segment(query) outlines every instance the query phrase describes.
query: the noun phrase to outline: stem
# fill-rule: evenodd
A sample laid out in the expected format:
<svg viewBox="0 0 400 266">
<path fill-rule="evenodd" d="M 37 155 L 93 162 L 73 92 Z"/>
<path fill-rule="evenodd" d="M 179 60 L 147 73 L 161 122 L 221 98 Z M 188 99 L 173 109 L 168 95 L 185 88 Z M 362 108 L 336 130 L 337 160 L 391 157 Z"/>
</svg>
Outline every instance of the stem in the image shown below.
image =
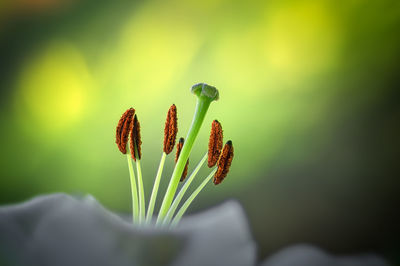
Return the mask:
<svg viewBox="0 0 400 266">
<path fill-rule="evenodd" d="M 193 120 L 178 160 L 175 166 L 174 170 L 161 206 L 157 221 L 157 224 L 160 224 L 163 220 L 171 204 L 179 183 L 180 179 L 189 156 L 195 140 L 197 136 L 207 111 L 212 100 L 208 97 L 202 95 L 198 96 L 194 115 Z"/>
<path fill-rule="evenodd" d="M 217 168 L 215 168 L 199 186 L 186 201 L 176 215 L 171 224 L 171 227 L 175 227 L 178 224 L 182 217 L 185 212 L 189 206 L 195 198 L 210 180 L 214 175 L 217 170 Z"/>
<path fill-rule="evenodd" d="M 201 167 L 204 163 L 208 157 L 208 153 L 206 153 L 196 167 L 190 176 L 186 181 L 180 190 L 173 202 L 164 220 L 163 221 L 163 225 L 164 225 L 168 224 L 171 220 L 175 211 L 189 186 L 194 179 Z"/>
<path fill-rule="evenodd" d="M 137 158 L 136 161 L 137 172 L 138 178 L 138 182 L 139 200 L 139 224 L 140 224 L 144 221 L 145 217 L 145 204 L 144 189 L 142 175 L 140 160 L 140 159 Z"/>
<path fill-rule="evenodd" d="M 163 152 L 160 163 L 158 169 L 157 174 L 155 179 L 153 188 L 149 203 L 146 220 L 146 223 L 150 223 L 152 218 L 155 204 L 157 196 L 159 186 L 163 170 L 166 157 L 167 153 Z"/>
<path fill-rule="evenodd" d="M 139 213 L 138 198 L 135 174 L 134 173 L 132 161 L 130 154 L 131 153 L 127 153 L 127 158 L 130 176 L 131 189 L 132 199 L 132 207 L 133 223 L 135 223 L 139 221 Z"/>
</svg>

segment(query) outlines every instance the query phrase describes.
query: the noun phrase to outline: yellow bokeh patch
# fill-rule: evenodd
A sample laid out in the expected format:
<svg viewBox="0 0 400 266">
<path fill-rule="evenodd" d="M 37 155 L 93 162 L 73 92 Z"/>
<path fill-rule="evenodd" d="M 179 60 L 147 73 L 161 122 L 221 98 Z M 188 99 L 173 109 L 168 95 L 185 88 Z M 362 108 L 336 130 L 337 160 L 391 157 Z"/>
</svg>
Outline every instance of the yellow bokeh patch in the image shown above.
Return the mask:
<svg viewBox="0 0 400 266">
<path fill-rule="evenodd" d="M 66 129 L 78 122 L 83 114 L 88 102 L 89 92 L 92 86 L 91 78 L 84 59 L 80 53 L 73 45 L 63 42 L 52 42 L 46 49 L 29 59 L 18 80 L 16 94 L 16 105 L 18 118 L 26 126 L 34 126 L 36 130 L 40 129 L 42 133 L 49 133 L 53 134 Z"/>
<path fill-rule="evenodd" d="M 266 15 L 265 28 L 260 31 L 262 38 L 261 44 L 264 57 L 268 64 L 279 73 L 285 75 L 289 75 L 293 78 L 310 74 L 314 74 L 328 69 L 336 64 L 342 36 L 340 26 L 334 14 L 328 6 L 324 2 L 312 1 L 302 1 L 270 9 Z"/>
</svg>

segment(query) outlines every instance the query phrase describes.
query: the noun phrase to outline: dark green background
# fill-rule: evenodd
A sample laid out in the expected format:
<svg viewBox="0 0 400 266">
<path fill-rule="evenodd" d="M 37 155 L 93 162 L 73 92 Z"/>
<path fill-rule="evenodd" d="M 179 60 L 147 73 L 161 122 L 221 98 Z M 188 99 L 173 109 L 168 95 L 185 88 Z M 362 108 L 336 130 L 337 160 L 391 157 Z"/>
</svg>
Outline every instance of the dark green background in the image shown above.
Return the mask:
<svg viewBox="0 0 400 266">
<path fill-rule="evenodd" d="M 60 0 L 32 1 L 5 1 L 0 2 L 0 204 L 18 202 L 39 194 L 60 191 L 76 194 L 92 194 L 111 210 L 130 212 L 129 178 L 125 157 L 120 154 L 114 142 L 115 127 L 122 112 L 132 105 L 136 110 L 142 126 L 144 183 L 148 198 L 161 154 L 164 121 L 169 105 L 177 104 L 179 121 L 179 136 L 185 136 L 193 114 L 195 97 L 189 93 L 190 86 L 198 82 L 205 82 L 218 87 L 221 100 L 212 104 L 190 159 L 191 169 L 206 151 L 211 120 L 218 119 L 222 123 L 226 139 L 232 139 L 235 147 L 235 156 L 230 174 L 221 186 L 208 185 L 191 207 L 189 212 L 200 210 L 232 198 L 241 201 L 248 215 L 254 236 L 260 246 L 259 255 L 263 257 L 290 243 L 310 242 L 336 253 L 371 251 L 380 252 L 394 260 L 398 257 L 399 221 L 396 215 L 399 210 L 399 108 L 400 6 L 399 1 L 229 1 L 225 0 L 191 1 L 72 1 Z M 173 164 L 173 156 L 169 156 L 161 190 L 165 190 Z M 203 169 L 201 173 L 204 177 L 209 170 Z"/>
</svg>

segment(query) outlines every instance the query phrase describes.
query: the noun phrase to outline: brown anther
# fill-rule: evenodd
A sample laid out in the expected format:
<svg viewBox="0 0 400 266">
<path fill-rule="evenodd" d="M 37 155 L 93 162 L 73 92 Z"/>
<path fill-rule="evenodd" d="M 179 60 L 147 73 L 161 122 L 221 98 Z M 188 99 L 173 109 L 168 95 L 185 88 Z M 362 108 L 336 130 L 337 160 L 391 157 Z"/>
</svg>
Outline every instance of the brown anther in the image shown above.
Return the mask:
<svg viewBox="0 0 400 266">
<path fill-rule="evenodd" d="M 184 138 L 181 137 L 178 142 L 176 146 L 175 162 L 176 164 L 179 158 L 180 153 L 182 149 L 184 142 Z"/>
<path fill-rule="evenodd" d="M 180 182 L 183 182 L 185 179 L 187 175 L 188 171 L 188 169 L 189 159 L 188 159 L 183 172 L 181 177 Z"/>
<path fill-rule="evenodd" d="M 216 173 L 215 173 L 213 182 L 216 185 L 220 184 L 226 176 L 228 174 L 234 154 L 234 151 L 233 146 L 231 141 L 228 141 L 224 146 L 220 157 L 217 164 L 218 166 Z"/>
<path fill-rule="evenodd" d="M 178 144 L 177 142 L 176 149 L 175 162 L 176 164 L 178 160 L 184 143 L 184 138 L 180 138 Z M 188 170 L 189 158 L 186 163 L 185 167 L 180 180 L 182 182 L 186 178 Z"/>
<path fill-rule="evenodd" d="M 221 124 L 216 120 L 215 119 L 212 123 L 211 131 L 209 140 L 208 149 L 208 167 L 213 167 L 217 162 L 220 155 L 223 144 L 223 132 Z"/>
<path fill-rule="evenodd" d="M 135 113 L 135 109 L 131 108 L 128 109 L 128 110 L 124 112 L 119 121 L 116 130 L 116 143 L 119 149 L 123 154 L 127 153 L 126 147 L 127 145 L 129 132 L 131 131 L 133 125 L 132 121 Z"/>
<path fill-rule="evenodd" d="M 136 159 L 141 159 L 141 144 L 142 144 L 140 132 L 140 124 L 138 120 L 136 115 L 135 114 L 133 121 L 133 125 L 130 136 L 130 148 L 132 157 L 136 162 Z M 135 148 L 136 146 L 136 150 Z"/>
<path fill-rule="evenodd" d="M 177 123 L 177 114 L 176 107 L 174 104 L 169 108 L 165 124 L 164 135 L 164 140 L 163 151 L 167 154 L 169 154 L 173 149 L 175 144 L 177 132 L 178 132 Z"/>
</svg>

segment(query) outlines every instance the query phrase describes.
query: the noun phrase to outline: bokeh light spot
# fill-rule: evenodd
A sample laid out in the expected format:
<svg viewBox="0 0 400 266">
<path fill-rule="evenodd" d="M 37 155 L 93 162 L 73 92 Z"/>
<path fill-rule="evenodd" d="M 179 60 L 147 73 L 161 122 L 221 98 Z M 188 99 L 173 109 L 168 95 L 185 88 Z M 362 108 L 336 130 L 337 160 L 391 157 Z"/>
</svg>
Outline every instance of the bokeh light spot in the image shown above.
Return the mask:
<svg viewBox="0 0 400 266">
<path fill-rule="evenodd" d="M 324 2 L 308 1 L 302 1 L 285 6 L 279 7 L 268 12 L 262 45 L 263 45 L 263 55 L 272 68 L 282 74 L 290 74 L 292 77 L 305 75 L 323 71 L 335 65 L 335 61 L 339 52 L 341 36 L 339 24 L 329 7 Z"/>
<path fill-rule="evenodd" d="M 16 94 L 16 103 L 17 111 L 21 121 L 27 126 L 35 126 L 36 129 L 41 129 L 44 131 L 38 133 L 56 133 L 66 129 L 78 121 L 88 103 L 88 94 L 91 87 L 91 78 L 83 57 L 75 47 L 70 44 L 61 42 L 54 42 L 47 47 L 44 51 L 34 56 L 22 71 L 19 78 L 18 87 Z"/>
</svg>

